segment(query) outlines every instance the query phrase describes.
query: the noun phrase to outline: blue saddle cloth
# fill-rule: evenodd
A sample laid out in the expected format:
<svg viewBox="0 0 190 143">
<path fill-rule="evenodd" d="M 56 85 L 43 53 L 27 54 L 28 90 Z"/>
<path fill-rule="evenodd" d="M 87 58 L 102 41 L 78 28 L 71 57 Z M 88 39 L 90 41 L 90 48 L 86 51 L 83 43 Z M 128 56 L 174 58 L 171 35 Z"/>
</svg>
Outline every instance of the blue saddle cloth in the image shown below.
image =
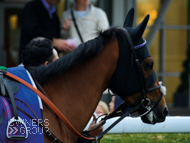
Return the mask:
<svg viewBox="0 0 190 143">
<path fill-rule="evenodd" d="M 10 103 L 8 102 L 9 98 L 7 97 L 2 97 L 1 95 L 0 100 L 0 120 L 2 117 L 3 121 L 0 125 L 0 142 L 3 143 L 15 143 L 13 142 L 22 143 L 44 143 L 44 137 L 42 128 L 37 125 L 34 121 L 34 120 L 38 120 L 36 118 L 28 107 L 23 103 L 17 100 L 14 101 L 16 101 L 16 105 L 19 107 L 31 116 L 33 117 L 33 120 L 28 117 L 19 110 L 17 110 L 18 112 L 18 116 L 22 118 L 22 119 L 26 125 L 27 126 L 28 138 L 23 140 L 12 140 L 8 139 L 6 135 L 6 131 L 9 119 L 13 117 L 12 112 L 12 107 Z M 38 97 L 34 92 L 22 84 L 21 83 L 20 89 L 14 96 L 20 99 L 29 105 L 35 113 L 40 120 L 39 122 L 42 122 L 41 118 L 42 119 L 40 107 Z M 31 81 L 24 67 L 22 66 L 17 66 L 19 67 L 8 68 L 7 71 L 21 78 L 32 85 Z M 25 135 L 25 131 L 21 125 L 19 124 L 10 125 L 12 129 L 9 130 L 10 136 L 19 135 Z M 10 111 L 8 110 L 10 107 Z"/>
</svg>

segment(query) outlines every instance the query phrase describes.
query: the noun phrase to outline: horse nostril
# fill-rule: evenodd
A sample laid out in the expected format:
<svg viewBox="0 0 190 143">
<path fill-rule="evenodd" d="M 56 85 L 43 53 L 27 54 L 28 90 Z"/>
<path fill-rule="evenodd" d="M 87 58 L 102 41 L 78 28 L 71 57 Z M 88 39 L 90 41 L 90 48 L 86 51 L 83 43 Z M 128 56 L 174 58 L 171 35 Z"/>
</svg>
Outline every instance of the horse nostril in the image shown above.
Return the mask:
<svg viewBox="0 0 190 143">
<path fill-rule="evenodd" d="M 166 116 L 168 115 L 168 109 L 166 107 L 163 112 L 163 115 Z"/>
</svg>

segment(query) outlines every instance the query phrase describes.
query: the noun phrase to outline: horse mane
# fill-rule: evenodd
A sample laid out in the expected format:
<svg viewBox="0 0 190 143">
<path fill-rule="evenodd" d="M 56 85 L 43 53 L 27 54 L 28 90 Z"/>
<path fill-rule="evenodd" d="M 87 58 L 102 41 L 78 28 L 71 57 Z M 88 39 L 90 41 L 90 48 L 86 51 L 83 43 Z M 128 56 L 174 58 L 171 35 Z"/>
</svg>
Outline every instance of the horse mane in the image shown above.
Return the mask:
<svg viewBox="0 0 190 143">
<path fill-rule="evenodd" d="M 115 27 L 113 27 L 103 32 L 98 32 L 99 36 L 96 38 L 85 43 L 80 44 L 76 49 L 71 52 L 67 54 L 63 57 L 53 62 L 46 66 L 42 65 L 35 69 L 36 70 L 29 71 L 32 75 L 34 79 L 35 79 L 42 85 L 46 84 L 47 82 L 53 78 L 59 77 L 60 76 L 64 74 L 70 70 L 74 68 L 79 64 L 99 54 L 103 49 L 106 42 L 114 40 L 115 37 L 117 32 L 122 30 Z"/>
</svg>

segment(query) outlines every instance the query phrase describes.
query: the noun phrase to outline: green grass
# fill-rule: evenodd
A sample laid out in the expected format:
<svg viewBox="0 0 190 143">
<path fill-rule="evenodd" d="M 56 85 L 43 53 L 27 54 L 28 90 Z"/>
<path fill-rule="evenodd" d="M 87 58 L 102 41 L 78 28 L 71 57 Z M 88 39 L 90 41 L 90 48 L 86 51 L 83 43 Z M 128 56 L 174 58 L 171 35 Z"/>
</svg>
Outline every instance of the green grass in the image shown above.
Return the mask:
<svg viewBox="0 0 190 143">
<path fill-rule="evenodd" d="M 190 133 L 186 134 L 185 133 L 165 134 L 152 134 L 149 133 L 145 134 L 107 134 L 101 139 L 100 143 L 190 143 Z"/>
</svg>

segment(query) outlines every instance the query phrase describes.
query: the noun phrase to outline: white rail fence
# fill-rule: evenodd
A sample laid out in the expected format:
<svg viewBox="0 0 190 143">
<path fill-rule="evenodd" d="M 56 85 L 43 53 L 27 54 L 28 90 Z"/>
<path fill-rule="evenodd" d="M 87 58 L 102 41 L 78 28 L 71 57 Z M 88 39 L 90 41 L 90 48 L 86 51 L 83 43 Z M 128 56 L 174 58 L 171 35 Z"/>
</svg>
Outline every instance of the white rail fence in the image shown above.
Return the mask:
<svg viewBox="0 0 190 143">
<path fill-rule="evenodd" d="M 143 123 L 140 118 L 135 118 L 127 117 L 125 118 L 109 131 L 108 133 L 146 133 L 190 133 L 190 116 L 168 116 L 164 122 L 153 125 Z M 106 121 L 106 122 L 104 125 L 104 130 L 111 125 L 114 121 L 118 119 L 118 117 L 116 117 Z"/>
</svg>

